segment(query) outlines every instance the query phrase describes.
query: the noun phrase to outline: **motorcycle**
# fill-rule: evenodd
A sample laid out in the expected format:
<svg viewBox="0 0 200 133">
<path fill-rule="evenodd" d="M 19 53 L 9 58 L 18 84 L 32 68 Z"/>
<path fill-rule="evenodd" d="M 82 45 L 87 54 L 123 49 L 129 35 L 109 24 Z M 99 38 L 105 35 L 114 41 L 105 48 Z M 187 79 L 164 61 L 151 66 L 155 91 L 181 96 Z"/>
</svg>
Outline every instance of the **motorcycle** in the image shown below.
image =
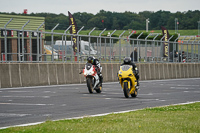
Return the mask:
<svg viewBox="0 0 200 133">
<path fill-rule="evenodd" d="M 137 85 L 137 81 L 134 74 L 132 70 L 132 66 L 130 65 L 122 65 L 124 66 L 120 66 L 120 69 L 118 73 L 118 78 L 124 93 L 124 96 L 127 98 L 129 98 L 130 94 L 133 97 L 137 97 L 138 93 L 138 89 L 139 89 Z"/>
<path fill-rule="evenodd" d="M 88 89 L 89 92 L 92 93 L 94 92 L 94 89 L 97 93 L 101 93 L 102 89 L 102 86 L 100 82 L 99 77 L 97 73 L 96 67 L 90 63 L 86 63 L 85 67 L 82 72 L 85 77 L 86 77 L 86 81 Z"/>
</svg>

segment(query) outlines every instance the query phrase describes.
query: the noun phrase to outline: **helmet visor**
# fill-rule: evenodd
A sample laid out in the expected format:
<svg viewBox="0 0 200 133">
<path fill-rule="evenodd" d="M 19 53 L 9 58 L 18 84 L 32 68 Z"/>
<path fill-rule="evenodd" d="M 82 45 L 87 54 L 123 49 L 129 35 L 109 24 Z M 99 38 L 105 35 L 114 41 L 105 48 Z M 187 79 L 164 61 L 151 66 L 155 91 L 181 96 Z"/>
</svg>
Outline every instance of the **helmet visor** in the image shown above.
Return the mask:
<svg viewBox="0 0 200 133">
<path fill-rule="evenodd" d="M 93 60 L 88 60 L 88 63 L 93 63 Z"/>
</svg>

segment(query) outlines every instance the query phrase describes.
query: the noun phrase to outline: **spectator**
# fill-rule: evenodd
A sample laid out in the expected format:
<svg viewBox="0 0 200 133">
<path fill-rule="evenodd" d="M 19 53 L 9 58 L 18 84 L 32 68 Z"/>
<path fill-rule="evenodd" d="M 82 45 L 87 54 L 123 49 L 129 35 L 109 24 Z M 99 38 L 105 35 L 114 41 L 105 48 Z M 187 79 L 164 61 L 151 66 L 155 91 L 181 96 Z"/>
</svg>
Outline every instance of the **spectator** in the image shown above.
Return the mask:
<svg viewBox="0 0 200 133">
<path fill-rule="evenodd" d="M 177 51 L 175 49 L 173 54 L 173 52 L 170 52 L 170 55 L 169 62 L 174 62 L 174 59 L 175 59 L 179 56 Z M 174 54 L 174 57 L 173 56 Z"/>
<path fill-rule="evenodd" d="M 130 56 L 131 58 L 131 60 L 132 62 L 134 57 L 134 63 L 135 62 L 139 61 L 138 60 L 137 48 L 134 48 L 134 56 L 133 55 L 133 51 Z"/>
<path fill-rule="evenodd" d="M 183 50 L 182 53 L 179 53 L 179 62 L 185 62 L 186 56 Z M 182 57 L 182 61 L 181 59 Z"/>
</svg>

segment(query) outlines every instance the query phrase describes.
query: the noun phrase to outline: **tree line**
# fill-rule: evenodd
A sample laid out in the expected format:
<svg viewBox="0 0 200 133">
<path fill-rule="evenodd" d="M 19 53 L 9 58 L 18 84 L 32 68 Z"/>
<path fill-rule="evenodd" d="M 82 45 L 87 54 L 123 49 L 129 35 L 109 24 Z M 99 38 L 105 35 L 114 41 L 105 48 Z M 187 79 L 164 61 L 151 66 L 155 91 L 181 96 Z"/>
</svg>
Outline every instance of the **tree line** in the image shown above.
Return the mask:
<svg viewBox="0 0 200 133">
<path fill-rule="evenodd" d="M 102 29 L 106 28 L 108 30 L 115 30 L 113 29 L 122 30 L 126 30 L 130 29 L 137 30 L 145 30 L 146 28 L 146 19 L 150 18 L 149 19 L 149 22 L 150 21 L 148 25 L 149 29 L 156 30 L 160 30 L 162 26 L 166 27 L 169 31 L 175 29 L 175 18 L 179 19 L 178 20 L 178 29 L 185 30 L 194 29 L 198 29 L 198 23 L 196 22 L 200 21 L 200 11 L 198 10 L 193 11 L 189 10 L 184 12 L 180 12 L 172 13 L 169 11 L 165 11 L 161 10 L 156 12 L 149 11 L 145 11 L 137 13 L 132 12 L 128 11 L 121 13 L 117 12 L 113 12 L 102 10 L 100 10 L 97 14 L 93 14 L 84 12 L 79 12 L 72 14 L 76 21 L 78 29 L 79 29 L 83 26 L 84 26 L 84 30 L 88 30 L 93 28 L 96 27 L 96 29 Z M 21 15 L 32 16 L 45 17 L 45 29 L 47 30 L 51 30 L 55 25 L 59 23 L 59 26 L 55 29 L 59 30 L 63 30 L 67 29 L 69 25 L 69 21 L 68 16 L 62 13 L 58 14 L 50 13 L 34 13 L 26 14 L 20 13 L 18 14 L 13 12 L 11 13 L 6 13 L 0 12 L 2 14 Z"/>
</svg>

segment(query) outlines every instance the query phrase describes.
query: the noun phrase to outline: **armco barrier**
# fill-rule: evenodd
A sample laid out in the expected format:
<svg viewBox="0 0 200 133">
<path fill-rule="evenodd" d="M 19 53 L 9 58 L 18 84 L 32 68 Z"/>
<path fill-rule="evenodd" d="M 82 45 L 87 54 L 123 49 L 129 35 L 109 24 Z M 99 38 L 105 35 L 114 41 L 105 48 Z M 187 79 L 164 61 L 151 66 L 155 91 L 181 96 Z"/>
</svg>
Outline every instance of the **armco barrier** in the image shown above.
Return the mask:
<svg viewBox="0 0 200 133">
<path fill-rule="evenodd" d="M 2 63 L 0 66 L 0 87 L 3 88 L 20 87 L 27 86 L 50 85 L 68 84 L 85 83 L 85 79 L 83 75 L 78 73 L 84 68 L 85 64 L 81 63 L 73 63 L 69 64 L 61 63 Z M 200 63 L 176 63 L 178 64 L 172 63 L 138 63 L 137 66 L 139 70 L 140 80 L 172 79 L 181 78 L 195 78 L 200 77 Z M 119 63 L 102 63 L 103 70 L 102 73 L 104 78 L 104 82 L 112 82 L 118 80 L 117 75 L 120 65 Z"/>
</svg>

